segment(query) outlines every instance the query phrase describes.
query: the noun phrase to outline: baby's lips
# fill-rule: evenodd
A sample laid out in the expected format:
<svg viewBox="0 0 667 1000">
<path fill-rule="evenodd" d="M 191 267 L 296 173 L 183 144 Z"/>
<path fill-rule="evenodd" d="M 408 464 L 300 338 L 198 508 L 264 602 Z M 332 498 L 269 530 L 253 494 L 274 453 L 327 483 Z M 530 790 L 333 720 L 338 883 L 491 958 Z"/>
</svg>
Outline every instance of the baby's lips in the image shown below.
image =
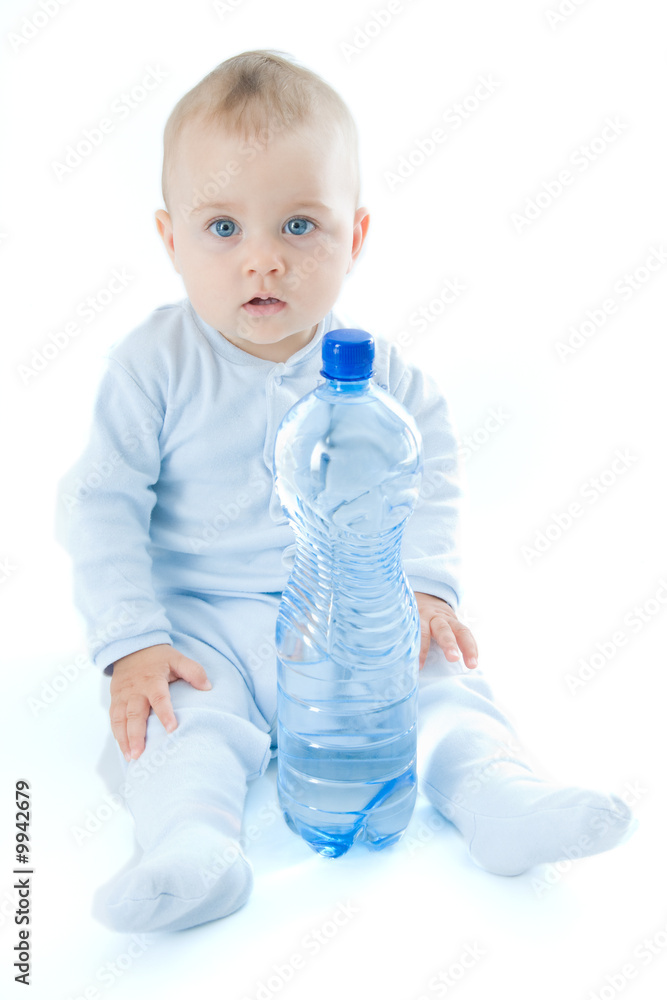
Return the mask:
<svg viewBox="0 0 667 1000">
<path fill-rule="evenodd" d="M 271 316 L 281 312 L 286 303 L 282 300 L 272 296 L 264 298 L 257 296 L 243 304 L 242 308 L 249 314 L 253 316 Z"/>
</svg>

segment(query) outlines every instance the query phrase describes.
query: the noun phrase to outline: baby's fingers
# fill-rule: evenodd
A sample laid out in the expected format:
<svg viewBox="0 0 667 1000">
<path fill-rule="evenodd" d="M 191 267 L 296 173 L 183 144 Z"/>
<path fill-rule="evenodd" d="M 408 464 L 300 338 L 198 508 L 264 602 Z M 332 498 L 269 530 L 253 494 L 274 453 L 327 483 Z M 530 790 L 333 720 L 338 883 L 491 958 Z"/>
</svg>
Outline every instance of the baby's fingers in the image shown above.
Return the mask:
<svg viewBox="0 0 667 1000">
<path fill-rule="evenodd" d="M 460 658 L 460 654 L 455 635 L 451 626 L 447 618 L 442 615 L 436 615 L 431 621 L 431 631 L 438 644 L 444 652 L 448 660 L 455 661 Z"/>
<path fill-rule="evenodd" d="M 430 646 L 431 637 L 430 624 L 427 620 L 425 623 L 421 624 L 420 635 L 421 635 L 419 661 L 419 669 L 421 670 L 424 665 Z"/>
<path fill-rule="evenodd" d="M 121 744 L 126 759 L 138 759 L 145 747 L 146 722 L 150 709 L 150 703 L 146 696 L 139 694 L 131 694 L 128 700 L 127 707 L 127 740 L 129 752 L 129 758 Z"/>
<path fill-rule="evenodd" d="M 117 742 L 122 753 L 126 760 L 130 761 L 130 745 L 127 732 L 127 706 L 125 702 L 117 701 L 113 701 L 109 713 L 112 733 Z"/>
<path fill-rule="evenodd" d="M 478 651 L 476 642 L 470 630 L 465 626 L 458 622 L 457 635 L 458 645 L 461 651 L 465 663 L 468 668 L 473 669 L 477 666 L 478 660 Z"/>
<path fill-rule="evenodd" d="M 168 733 L 170 733 L 177 728 L 178 723 L 175 715 L 170 697 L 168 683 L 161 680 L 155 693 L 151 693 L 150 698 L 151 705 L 154 712 Z"/>
<path fill-rule="evenodd" d="M 210 690 L 212 686 L 205 669 L 201 664 L 179 653 L 175 653 L 170 659 L 170 664 L 172 675 L 169 679 L 180 678 L 184 679 L 197 689 L 204 690 Z"/>
</svg>

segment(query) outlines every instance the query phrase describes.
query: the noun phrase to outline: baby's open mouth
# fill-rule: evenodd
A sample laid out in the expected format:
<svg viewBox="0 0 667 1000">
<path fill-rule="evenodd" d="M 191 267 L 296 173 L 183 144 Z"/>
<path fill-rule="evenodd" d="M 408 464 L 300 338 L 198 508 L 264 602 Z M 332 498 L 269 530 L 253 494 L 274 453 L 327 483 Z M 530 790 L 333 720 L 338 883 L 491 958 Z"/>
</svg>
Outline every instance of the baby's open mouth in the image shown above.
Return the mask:
<svg viewBox="0 0 667 1000">
<path fill-rule="evenodd" d="M 286 307 L 286 303 L 275 297 L 265 297 L 257 296 L 243 304 L 243 309 L 252 316 L 269 316 L 274 315 Z"/>
</svg>

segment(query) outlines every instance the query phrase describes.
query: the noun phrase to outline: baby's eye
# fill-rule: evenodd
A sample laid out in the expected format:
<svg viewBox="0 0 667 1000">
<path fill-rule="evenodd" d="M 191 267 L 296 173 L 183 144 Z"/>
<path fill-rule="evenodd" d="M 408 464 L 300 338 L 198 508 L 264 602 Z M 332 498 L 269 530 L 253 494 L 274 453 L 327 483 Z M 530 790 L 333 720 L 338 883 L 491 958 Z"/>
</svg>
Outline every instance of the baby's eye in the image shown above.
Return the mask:
<svg viewBox="0 0 667 1000">
<path fill-rule="evenodd" d="M 311 232 L 315 228 L 313 223 L 304 218 L 297 217 L 290 220 L 285 224 L 285 230 L 292 235 L 304 235 Z"/>
<path fill-rule="evenodd" d="M 208 228 L 213 231 L 214 234 L 223 237 L 228 237 L 236 234 L 235 233 L 236 223 L 229 219 L 220 219 L 213 222 Z"/>
</svg>

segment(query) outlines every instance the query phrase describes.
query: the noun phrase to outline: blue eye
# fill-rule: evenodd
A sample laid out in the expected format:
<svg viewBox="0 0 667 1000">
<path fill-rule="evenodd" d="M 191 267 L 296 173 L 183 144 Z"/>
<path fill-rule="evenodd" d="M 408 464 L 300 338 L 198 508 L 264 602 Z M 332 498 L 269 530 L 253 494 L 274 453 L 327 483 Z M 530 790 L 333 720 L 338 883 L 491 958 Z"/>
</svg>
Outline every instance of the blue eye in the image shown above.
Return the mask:
<svg viewBox="0 0 667 1000">
<path fill-rule="evenodd" d="M 236 223 L 229 219 L 218 219 L 209 226 L 209 230 L 213 230 L 214 234 L 223 237 L 229 237 L 235 234 Z"/>
<path fill-rule="evenodd" d="M 290 235 L 304 235 L 311 232 L 315 228 L 313 223 L 306 219 L 298 217 L 290 220 L 286 223 L 285 228 Z"/>
</svg>

